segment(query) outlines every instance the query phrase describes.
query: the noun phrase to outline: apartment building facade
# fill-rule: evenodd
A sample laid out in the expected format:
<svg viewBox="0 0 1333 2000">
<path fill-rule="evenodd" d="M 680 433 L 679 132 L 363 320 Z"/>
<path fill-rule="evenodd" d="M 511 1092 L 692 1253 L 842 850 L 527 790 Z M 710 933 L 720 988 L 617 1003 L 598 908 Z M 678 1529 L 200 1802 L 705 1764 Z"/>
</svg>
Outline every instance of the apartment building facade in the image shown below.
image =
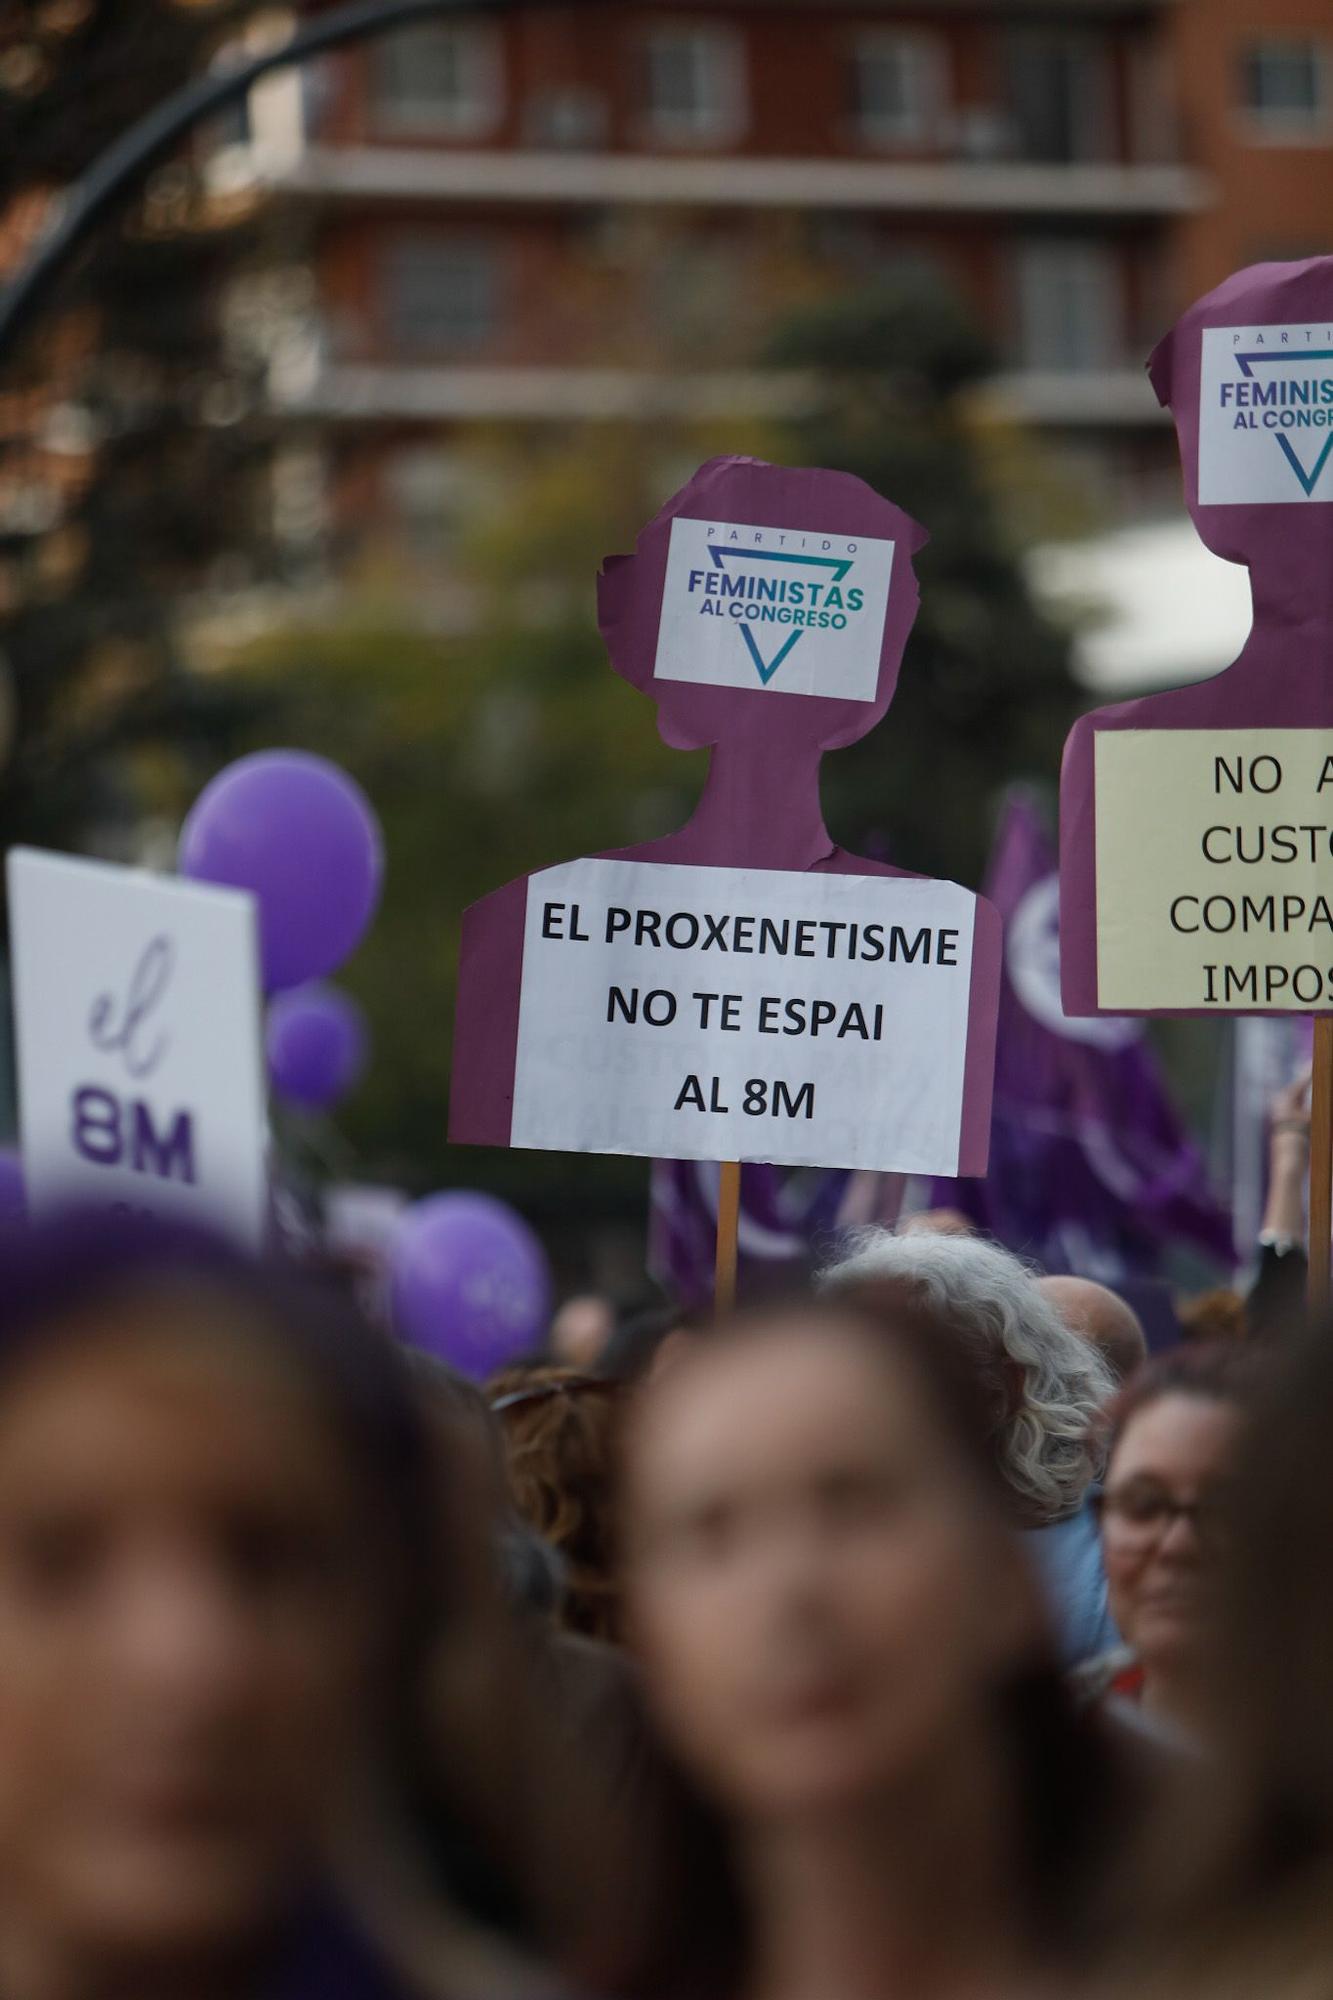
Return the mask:
<svg viewBox="0 0 1333 2000">
<path fill-rule="evenodd" d="M 1177 0 L 1171 23 L 1173 65 L 1182 147 L 1207 180 L 1207 198 L 1179 234 L 1174 257 L 1175 288 L 1183 302 L 1199 294 L 1236 269 L 1257 261 L 1298 258 L 1333 251 L 1333 0 L 1276 0 L 1261 8 L 1252 0 Z"/>
<path fill-rule="evenodd" d="M 763 333 L 791 302 L 896 274 L 929 273 L 956 288 L 990 332 L 999 361 L 993 394 L 1129 507 L 1168 472 L 1172 448 L 1141 372 L 1144 353 L 1183 302 L 1240 261 L 1317 241 L 1333 162 L 1333 0 L 1278 0 L 1282 21 L 1255 28 L 1242 0 L 915 0 L 915 4 L 786 0 L 587 1 L 407 27 L 255 92 L 244 133 L 215 160 L 220 181 L 251 179 L 294 220 L 310 276 L 296 331 L 275 350 L 273 399 L 308 436 L 318 424 L 343 508 L 409 516 L 448 503 L 440 437 L 467 421 L 651 419 L 671 410 L 757 413 L 780 407 L 791 386 L 753 365 Z"/>
</svg>

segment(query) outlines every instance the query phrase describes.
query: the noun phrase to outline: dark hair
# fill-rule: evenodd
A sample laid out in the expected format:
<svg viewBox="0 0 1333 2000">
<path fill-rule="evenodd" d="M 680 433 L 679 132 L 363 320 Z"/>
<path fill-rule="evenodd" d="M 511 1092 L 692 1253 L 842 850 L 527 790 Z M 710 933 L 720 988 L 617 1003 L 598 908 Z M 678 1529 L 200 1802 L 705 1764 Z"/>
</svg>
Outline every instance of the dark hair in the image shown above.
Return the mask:
<svg viewBox="0 0 1333 2000">
<path fill-rule="evenodd" d="M 1272 1374 L 1272 1365 L 1265 1351 L 1229 1343 L 1193 1341 L 1151 1360 L 1135 1373 L 1107 1407 L 1108 1450 L 1113 1452 L 1132 1420 L 1149 1407 L 1167 1397 L 1180 1395 L 1244 1407 L 1251 1406 Z"/>
<path fill-rule="evenodd" d="M 683 1308 L 671 1305 L 650 1305 L 620 1318 L 605 1345 L 598 1364 L 599 1372 L 609 1377 L 627 1382 L 641 1379 L 647 1375 L 663 1343 L 674 1333 L 681 1330 L 695 1330 L 692 1318 Z"/>
<path fill-rule="evenodd" d="M 1102 1867 L 1132 1804 L 1097 1718 L 1077 1713 L 1052 1650 L 1041 1647 L 1016 1675 L 995 1690 L 996 1729 L 1009 1752 L 1020 1880 L 1029 1932 L 1052 1950 L 1073 1952 L 1090 1943 L 1094 1924 L 1101 1921 Z M 608 1981 L 654 2000 L 718 2000 L 744 1987 L 751 1944 L 748 1921 L 722 1818 L 658 1742 L 653 1779 L 652 1848 L 637 1868 L 639 1903 L 627 1916 L 621 1958 Z M 1006 1519 L 1005 1485 L 992 1446 L 994 1410 L 956 1342 L 938 1340 L 933 1314 L 896 1299 L 890 1310 L 878 1310 L 868 1289 L 851 1301 L 828 1299 L 739 1315 L 716 1329 L 715 1342 L 755 1342 L 799 1328 L 817 1340 L 838 1329 L 860 1341 L 869 1353 L 895 1357 L 907 1366 L 951 1451 L 998 1522 Z"/>
<path fill-rule="evenodd" d="M 408 1345 L 400 1350 L 428 1429 L 447 1436 L 451 1447 L 464 1442 L 472 1447 L 480 1464 L 492 1475 L 497 1503 L 503 1499 L 505 1482 L 503 1436 L 481 1388 L 439 1358 Z"/>
</svg>

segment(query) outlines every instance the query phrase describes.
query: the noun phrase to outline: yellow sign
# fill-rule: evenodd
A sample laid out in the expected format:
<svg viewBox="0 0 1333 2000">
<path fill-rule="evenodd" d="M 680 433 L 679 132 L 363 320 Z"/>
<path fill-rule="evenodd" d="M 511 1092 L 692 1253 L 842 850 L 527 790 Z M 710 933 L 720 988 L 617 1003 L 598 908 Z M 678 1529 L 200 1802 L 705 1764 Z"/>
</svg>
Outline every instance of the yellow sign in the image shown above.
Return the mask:
<svg viewBox="0 0 1333 2000">
<path fill-rule="evenodd" d="M 1095 748 L 1098 1005 L 1123 1012 L 1217 1007 L 1227 1013 L 1333 1010 L 1333 730 L 1186 730 L 1098 731 Z"/>
</svg>

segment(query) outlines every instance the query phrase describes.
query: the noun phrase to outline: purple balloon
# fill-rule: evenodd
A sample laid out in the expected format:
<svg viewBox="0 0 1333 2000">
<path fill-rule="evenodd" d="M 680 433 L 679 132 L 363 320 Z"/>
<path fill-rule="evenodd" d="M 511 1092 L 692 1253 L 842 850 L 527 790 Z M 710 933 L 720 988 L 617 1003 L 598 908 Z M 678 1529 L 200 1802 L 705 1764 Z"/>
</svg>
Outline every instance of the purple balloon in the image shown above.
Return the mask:
<svg viewBox="0 0 1333 2000">
<path fill-rule="evenodd" d="M 0 1147 L 0 1227 L 23 1221 L 27 1212 L 26 1186 L 20 1155 L 16 1147 Z"/>
<path fill-rule="evenodd" d="M 279 994 L 268 1009 L 266 1044 L 269 1073 L 274 1090 L 287 1101 L 309 1111 L 330 1108 L 352 1088 L 363 1074 L 368 1056 L 368 1033 L 363 1010 L 350 996 L 334 988 L 313 984 Z"/>
<path fill-rule="evenodd" d="M 410 1209 L 400 1223 L 390 1255 L 394 1322 L 401 1337 L 478 1382 L 538 1345 L 546 1332 L 553 1297 L 550 1267 L 541 1244 L 527 1224 L 509 1206 L 485 1194 L 459 1192 L 433 1195 Z"/>
<path fill-rule="evenodd" d="M 178 871 L 187 878 L 249 890 L 257 897 L 263 979 L 268 992 L 297 986 L 335 971 L 358 946 L 377 908 L 382 886 L 383 850 L 379 824 L 366 796 L 350 777 L 325 759 L 300 751 L 274 750 L 248 756 L 227 767 L 206 786 L 185 821 L 179 846 Z"/>
</svg>

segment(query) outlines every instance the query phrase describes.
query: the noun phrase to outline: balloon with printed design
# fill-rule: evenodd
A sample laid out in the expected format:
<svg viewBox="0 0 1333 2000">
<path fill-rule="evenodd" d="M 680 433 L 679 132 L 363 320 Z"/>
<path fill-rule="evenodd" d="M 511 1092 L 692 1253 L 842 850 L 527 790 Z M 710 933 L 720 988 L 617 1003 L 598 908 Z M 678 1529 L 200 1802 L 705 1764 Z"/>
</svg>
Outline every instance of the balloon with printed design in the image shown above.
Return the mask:
<svg viewBox="0 0 1333 2000">
<path fill-rule="evenodd" d="M 506 1364 L 537 1349 L 546 1334 L 553 1296 L 550 1266 L 537 1236 L 517 1213 L 496 1198 L 473 1192 L 449 1192 L 432 1196 L 410 1208 L 398 1230 L 390 1257 L 394 1323 L 404 1341 L 441 1359 L 473 1380 L 482 1380 Z"/>
</svg>

